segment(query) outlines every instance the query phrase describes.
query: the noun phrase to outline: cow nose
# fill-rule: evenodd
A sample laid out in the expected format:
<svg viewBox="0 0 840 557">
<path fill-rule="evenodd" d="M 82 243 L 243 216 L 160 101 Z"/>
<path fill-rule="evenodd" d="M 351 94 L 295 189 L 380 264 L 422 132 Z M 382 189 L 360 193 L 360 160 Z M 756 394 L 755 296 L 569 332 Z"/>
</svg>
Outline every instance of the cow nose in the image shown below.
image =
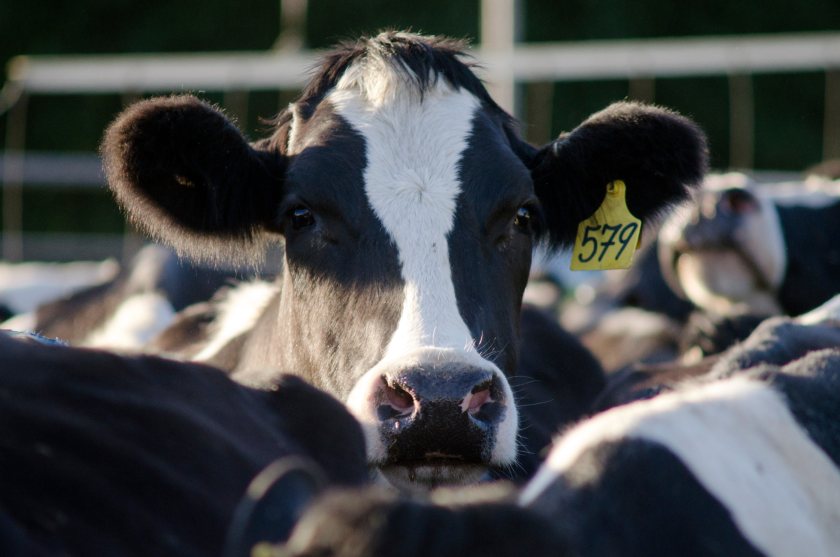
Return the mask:
<svg viewBox="0 0 840 557">
<path fill-rule="evenodd" d="M 381 430 L 389 441 L 388 450 L 390 459 L 399 461 L 406 460 L 451 459 L 481 462 L 489 458 L 490 442 L 498 423 L 502 420 L 505 406 L 504 391 L 495 373 L 491 370 L 448 364 L 449 365 L 419 366 L 383 374 L 377 412 Z"/>
<path fill-rule="evenodd" d="M 461 413 L 466 413 L 478 422 L 492 420 L 489 411 L 495 403 L 500 402 L 501 391 L 492 371 L 479 369 L 461 369 L 448 373 L 435 369 L 430 371 L 421 367 L 383 375 L 382 379 L 383 391 L 382 403 L 379 408 L 380 420 L 422 412 L 426 408 L 432 406 L 447 406 L 459 409 Z"/>
</svg>

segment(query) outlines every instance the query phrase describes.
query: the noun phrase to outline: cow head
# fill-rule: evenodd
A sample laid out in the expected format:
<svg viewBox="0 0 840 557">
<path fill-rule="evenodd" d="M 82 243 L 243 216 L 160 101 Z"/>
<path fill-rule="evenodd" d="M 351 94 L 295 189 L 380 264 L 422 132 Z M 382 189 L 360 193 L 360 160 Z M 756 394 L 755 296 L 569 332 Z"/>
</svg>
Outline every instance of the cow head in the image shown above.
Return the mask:
<svg viewBox="0 0 840 557">
<path fill-rule="evenodd" d="M 506 376 L 516 372 L 519 312 L 534 245 L 543 240 L 558 248 L 572 241 L 579 222 L 590 215 L 603 200 L 608 182 L 621 178 L 627 185 L 629 210 L 644 219 L 685 198 L 706 169 L 704 134 L 687 119 L 664 109 L 624 102 L 593 115 L 577 129 L 538 149 L 520 140 L 512 119 L 493 102 L 463 55 L 463 45 L 450 40 L 390 32 L 341 47 L 328 56 L 300 99 L 278 117 L 273 136 L 250 145 L 220 111 L 190 96 L 150 99 L 128 108 L 108 130 L 102 148 L 109 184 L 130 218 L 153 236 L 194 257 L 252 259 L 273 239 L 285 241 L 281 295 L 260 325 L 271 334 L 253 342 L 239 378 L 256 383 L 267 377 L 251 371 L 272 367 L 301 374 L 344 400 L 366 428 L 369 457 L 393 484 L 427 486 L 473 481 L 489 468 L 511 466 L 516 460 L 517 409 Z"/>
<path fill-rule="evenodd" d="M 782 312 L 777 299 L 777 293 L 784 279 L 786 263 L 785 245 L 777 210 L 770 198 L 759 195 L 756 184 L 743 173 L 709 175 L 695 197 L 694 203 L 685 205 L 669 217 L 662 227 L 658 239 L 658 254 L 664 278 L 677 294 L 712 314 L 727 316 L 745 313 L 768 315 Z"/>
</svg>

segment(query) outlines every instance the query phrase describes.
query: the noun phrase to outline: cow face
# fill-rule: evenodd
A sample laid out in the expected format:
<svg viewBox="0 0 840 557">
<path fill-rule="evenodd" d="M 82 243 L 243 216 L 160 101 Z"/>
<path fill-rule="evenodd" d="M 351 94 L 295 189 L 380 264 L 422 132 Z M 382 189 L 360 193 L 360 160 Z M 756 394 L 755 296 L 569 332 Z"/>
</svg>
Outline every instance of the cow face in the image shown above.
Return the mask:
<svg viewBox="0 0 840 557">
<path fill-rule="evenodd" d="M 743 174 L 731 173 L 707 178 L 694 203 L 682 208 L 669 218 L 660 232 L 658 250 L 664 276 L 674 290 L 698 306 L 718 315 L 729 315 L 742 312 L 773 314 L 782 312 L 775 297 L 784 277 L 786 260 L 785 245 L 776 208 L 767 197 L 758 195 L 752 182 Z"/>
<path fill-rule="evenodd" d="M 369 457 L 392 483 L 408 487 L 467 482 L 479 478 L 488 467 L 512 466 L 516 456 L 517 410 L 506 376 L 515 373 L 519 311 L 533 246 L 541 236 L 557 247 L 572 240 L 578 223 L 598 207 L 611 180 L 622 179 L 628 184 L 628 205 L 641 219 L 688 195 L 686 186 L 699 180 L 706 162 L 703 136 L 690 121 L 662 109 L 622 103 L 592 117 L 581 128 L 538 150 L 517 138 L 511 119 L 489 97 L 452 41 L 390 32 L 339 49 L 329 57 L 300 100 L 282 115 L 273 138 L 249 146 L 218 111 L 190 97 L 151 100 L 129 109 L 107 132 L 103 150 L 110 184 L 131 217 L 153 235 L 194 256 L 250 255 L 272 236 L 285 240 L 285 263 L 280 297 L 268 310 L 236 376 L 253 384 L 270 378 L 256 371 L 273 367 L 301 374 L 342 398 L 365 426 Z"/>
</svg>

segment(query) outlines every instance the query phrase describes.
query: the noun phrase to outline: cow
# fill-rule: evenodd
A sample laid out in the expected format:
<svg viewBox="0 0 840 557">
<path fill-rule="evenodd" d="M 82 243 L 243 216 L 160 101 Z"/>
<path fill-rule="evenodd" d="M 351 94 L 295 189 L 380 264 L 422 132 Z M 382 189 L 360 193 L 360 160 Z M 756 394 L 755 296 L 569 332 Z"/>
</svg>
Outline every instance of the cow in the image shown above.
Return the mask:
<svg viewBox="0 0 840 557">
<path fill-rule="evenodd" d="M 835 347 L 810 353 L 783 366 L 768 363 L 726 374 L 600 414 L 564 435 L 549 454 L 545 465 L 520 496 L 520 503 L 555 520 L 576 555 L 834 555 L 840 541 L 836 526 L 840 511 L 840 441 L 835 422 L 839 411 L 840 349 Z"/>
<path fill-rule="evenodd" d="M 709 177 L 697 197 L 697 203 L 677 212 L 666 221 L 659 235 L 659 254 L 663 274 L 673 290 L 703 310 L 721 315 L 741 313 L 798 315 L 818 306 L 840 291 L 840 249 L 835 242 L 840 230 L 840 182 L 814 176 L 800 183 L 760 184 L 740 172 Z"/>
<path fill-rule="evenodd" d="M 663 108 L 621 101 L 590 117 L 580 127 L 537 149 L 519 138 L 513 119 L 493 101 L 476 75 L 460 41 L 398 32 L 387 32 L 340 46 L 327 55 L 298 100 L 276 118 L 273 135 L 250 145 L 222 112 L 192 96 L 152 98 L 130 106 L 107 128 L 101 149 L 109 186 L 131 220 L 153 237 L 194 258 L 254 261 L 271 241 L 284 242 L 283 271 L 273 292 L 240 308 L 252 321 L 226 329 L 236 332 L 233 378 L 252 387 L 270 383 L 277 369 L 295 373 L 346 402 L 365 429 L 369 459 L 390 483 L 409 489 L 476 481 L 490 468 L 512 467 L 517 453 L 518 414 L 507 376 L 516 374 L 520 304 L 534 247 L 541 239 L 558 248 L 572 243 L 579 225 L 603 202 L 608 182 L 624 180 L 630 212 L 647 220 L 688 197 L 690 188 L 701 181 L 708 160 L 704 135 L 692 121 Z"/>
<path fill-rule="evenodd" d="M 342 403 L 293 376 L 279 376 L 272 390 L 255 390 L 234 382 L 223 372 L 200 364 L 179 362 L 151 356 L 123 356 L 98 350 L 45 345 L 30 337 L 16 338 L 0 333 L 0 473 L 0 553 L 5 556 L 58 555 L 111 556 L 115 555 L 198 556 L 221 555 L 226 530 L 252 477 L 276 459 L 293 456 L 319 468 L 324 485 L 359 486 L 368 480 L 363 433 Z"/>
<path fill-rule="evenodd" d="M 319 472 L 310 465 L 296 465 L 280 461 L 253 480 L 261 489 L 252 489 L 237 511 L 237 519 L 230 527 L 224 557 L 251 557 L 255 555 L 270 555 L 274 557 L 426 557 L 459 557 L 467 555 L 550 557 L 571 556 L 552 518 L 518 505 L 514 488 L 502 482 L 457 488 L 438 488 L 426 496 L 406 496 L 381 486 L 323 491 L 312 488 Z M 292 503 L 284 494 L 291 487 L 302 496 Z M 300 513 L 297 520 L 288 521 L 287 516 Z M 283 468 L 283 474 L 275 473 L 274 467 Z"/>
<path fill-rule="evenodd" d="M 299 502 L 303 518 L 281 536 L 263 538 L 276 555 L 348 557 L 363 555 L 463 555 L 475 552 L 497 555 L 566 555 L 580 557 L 632 556 L 835 555 L 840 540 L 836 526 L 840 511 L 840 434 L 836 423 L 840 405 L 840 298 L 823 312 L 795 320 L 776 318 L 750 343 L 720 359 L 706 376 L 693 379 L 653 398 L 621 405 L 584 421 L 559 436 L 540 472 L 521 491 L 500 484 L 456 490 L 439 490 L 424 498 L 406 498 L 371 488 L 322 493 L 312 490 Z M 288 504 L 273 489 L 264 489 L 263 508 L 247 517 L 271 533 L 269 509 Z M 259 540 L 247 537 L 240 527 L 231 529 L 228 557 L 244 556 Z M 834 346 L 825 347 L 833 335 Z"/>
<path fill-rule="evenodd" d="M 31 313 L 19 316 L 4 326 L 11 329 L 32 331 L 47 337 L 59 338 L 75 346 L 96 347 L 126 351 L 138 351 L 170 325 L 176 313 L 189 306 L 211 298 L 218 289 L 233 281 L 244 277 L 244 271 L 233 268 L 217 268 L 182 260 L 170 249 L 159 245 L 151 244 L 144 247 L 110 279 L 39 304 Z"/>
<path fill-rule="evenodd" d="M 0 312 L 0 322 L 13 316 L 30 312 L 41 304 L 93 285 L 110 280 L 119 270 L 119 264 L 112 258 L 97 262 L 79 261 L 63 263 L 31 262 L 20 262 L 16 263 L 0 261 L 0 307 L 6 307 L 5 311 Z"/>
<path fill-rule="evenodd" d="M 706 376 L 716 370 L 718 375 L 757 366 L 762 364 L 783 365 L 804 356 L 809 352 L 840 346 L 840 329 L 831 323 L 840 315 L 840 297 L 836 296 L 820 307 L 798 317 L 775 316 L 767 318 L 758 323 L 745 323 L 739 334 L 745 337 L 742 341 L 736 342 L 724 350 L 698 360 L 687 361 L 680 359 L 664 363 L 631 365 L 609 376 L 606 386 L 597 397 L 590 411 L 597 412 L 634 401 L 653 397 L 673 390 L 689 379 Z M 738 319 L 751 320 L 753 316 L 742 316 Z M 752 328 L 751 332 L 744 334 L 747 328 Z"/>
<path fill-rule="evenodd" d="M 562 322 L 593 351 L 608 371 L 620 371 L 637 363 L 656 364 L 679 357 L 688 364 L 717 353 L 746 338 L 761 321 L 775 314 L 795 315 L 814 308 L 840 290 L 840 256 L 833 247 L 834 225 L 840 209 L 840 183 L 815 176 L 796 182 L 759 183 L 743 173 L 708 175 L 694 205 L 685 206 L 667 221 L 656 239 L 639 253 L 636 264 L 619 281 L 604 281 L 597 289 L 594 302 L 579 306 L 566 304 Z"/>
</svg>

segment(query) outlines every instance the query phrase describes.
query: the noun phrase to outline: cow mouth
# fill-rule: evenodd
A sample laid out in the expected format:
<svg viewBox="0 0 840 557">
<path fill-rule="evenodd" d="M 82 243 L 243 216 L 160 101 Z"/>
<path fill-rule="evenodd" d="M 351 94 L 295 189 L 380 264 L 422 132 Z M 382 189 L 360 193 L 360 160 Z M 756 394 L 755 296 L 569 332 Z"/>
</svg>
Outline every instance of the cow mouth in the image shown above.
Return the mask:
<svg viewBox="0 0 840 557">
<path fill-rule="evenodd" d="M 717 253 L 730 253 L 734 254 L 750 273 L 753 277 L 758 287 L 762 289 L 770 289 L 770 284 L 764 272 L 760 267 L 753 256 L 738 243 L 730 240 L 722 240 L 717 242 L 699 243 L 695 245 L 688 245 L 684 243 L 678 244 L 673 247 L 671 258 L 671 269 L 676 271 L 679 259 L 684 256 L 710 255 Z"/>
<path fill-rule="evenodd" d="M 435 453 L 427 455 L 424 459 L 393 462 L 379 466 L 379 470 L 384 479 L 394 487 L 401 491 L 408 492 L 424 492 L 443 486 L 462 486 L 476 483 L 486 477 L 488 472 L 488 464 L 467 461 L 461 457 Z"/>
</svg>

